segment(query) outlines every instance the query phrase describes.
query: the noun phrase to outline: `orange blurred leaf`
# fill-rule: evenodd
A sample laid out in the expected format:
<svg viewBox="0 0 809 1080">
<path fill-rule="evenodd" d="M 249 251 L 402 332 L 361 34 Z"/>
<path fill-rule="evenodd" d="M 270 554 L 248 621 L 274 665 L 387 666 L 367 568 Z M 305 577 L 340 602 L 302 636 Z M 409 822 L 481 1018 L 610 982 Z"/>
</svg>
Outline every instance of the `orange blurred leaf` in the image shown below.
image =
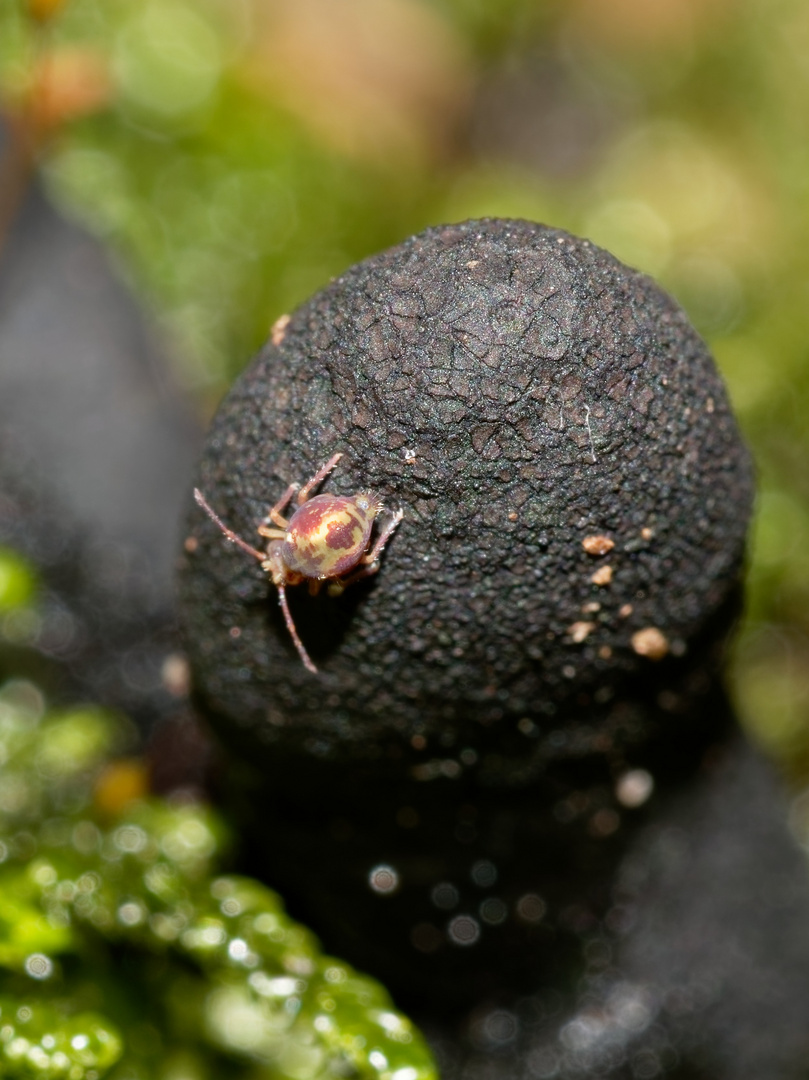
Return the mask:
<svg viewBox="0 0 809 1080">
<path fill-rule="evenodd" d="M 470 83 L 468 59 L 452 27 L 433 9 L 415 0 L 262 0 L 253 0 L 256 34 L 241 73 L 253 90 L 270 97 L 290 111 L 327 146 L 360 159 L 405 164 L 442 154 L 450 143 L 458 115 L 467 105 Z"/>
<path fill-rule="evenodd" d="M 30 16 L 37 21 L 43 23 L 48 21 L 60 12 L 61 8 L 65 5 L 66 0 L 26 0 L 27 11 Z"/>
<path fill-rule="evenodd" d="M 106 107 L 112 99 L 113 85 L 106 62 L 100 53 L 88 48 L 72 47 L 61 47 L 45 53 L 31 70 L 27 84 L 22 93 L 17 95 L 16 107 L 13 111 L 26 112 L 38 134 L 45 134 L 65 123 L 96 112 Z"/>
<path fill-rule="evenodd" d="M 609 47 L 628 52 L 649 48 L 680 49 L 697 39 L 715 32 L 740 8 L 739 0 L 608 0 L 573 0 L 569 9 L 569 17 L 576 31 L 586 38 L 597 40 Z"/>
</svg>

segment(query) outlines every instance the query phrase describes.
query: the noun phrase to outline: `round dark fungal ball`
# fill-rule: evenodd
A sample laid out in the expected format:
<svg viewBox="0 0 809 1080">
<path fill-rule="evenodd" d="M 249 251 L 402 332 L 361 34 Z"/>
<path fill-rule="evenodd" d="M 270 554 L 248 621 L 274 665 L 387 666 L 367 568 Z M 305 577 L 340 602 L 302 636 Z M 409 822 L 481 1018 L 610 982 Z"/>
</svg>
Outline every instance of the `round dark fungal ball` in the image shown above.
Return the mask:
<svg viewBox="0 0 809 1080">
<path fill-rule="evenodd" d="M 303 483 L 333 453 L 345 455 L 320 490 L 340 496 L 372 491 L 389 511 L 405 514 L 382 556 L 380 572 L 336 597 L 291 587 L 288 598 L 298 632 L 320 673 L 306 671 L 287 635 L 273 586 L 257 564 L 196 509 L 189 522 L 181 584 L 186 635 L 200 698 L 220 728 L 250 731 L 250 741 L 320 754 L 369 755 L 410 743 L 470 747 L 510 718 L 564 718 L 569 703 L 606 700 L 621 680 L 676 665 L 738 583 L 752 498 L 751 466 L 712 358 L 682 311 L 656 284 L 591 243 L 524 220 L 483 220 L 433 228 L 348 270 L 293 314 L 283 336 L 269 343 L 232 389 L 215 419 L 200 468 L 199 488 L 224 521 L 251 544 L 262 545 L 256 529 L 291 482 Z M 637 647 L 639 631 L 655 631 L 668 647 L 651 652 Z"/>
</svg>

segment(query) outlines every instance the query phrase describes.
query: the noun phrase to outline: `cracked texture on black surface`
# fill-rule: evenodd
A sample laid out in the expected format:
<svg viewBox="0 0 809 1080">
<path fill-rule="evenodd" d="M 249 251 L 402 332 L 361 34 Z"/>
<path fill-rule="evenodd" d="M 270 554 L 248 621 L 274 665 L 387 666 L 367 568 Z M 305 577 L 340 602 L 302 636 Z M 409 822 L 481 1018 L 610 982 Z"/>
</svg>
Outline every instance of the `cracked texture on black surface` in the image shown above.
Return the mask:
<svg viewBox="0 0 809 1080">
<path fill-rule="evenodd" d="M 215 419 L 201 467 L 199 487 L 224 519 L 253 544 L 257 524 L 291 481 L 304 481 L 335 451 L 346 455 L 323 489 L 346 495 L 369 487 L 406 514 L 376 577 L 335 599 L 291 588 L 290 603 L 301 636 L 321 670 L 317 677 L 304 670 L 283 626 L 274 590 L 258 566 L 195 510 L 189 528 L 198 544 L 187 556 L 181 582 L 187 635 L 200 691 L 210 711 L 266 740 L 323 754 L 338 745 L 362 753 L 386 739 L 436 733 L 474 745 L 476 733 L 504 717 L 563 715 L 565 701 L 608 698 L 611 685 L 655 663 L 632 649 L 632 634 L 651 626 L 661 631 L 675 656 L 681 655 L 738 582 L 752 493 L 751 467 L 712 359 L 680 308 L 650 280 L 594 245 L 554 229 L 521 221 L 487 220 L 434 228 L 353 267 L 294 313 L 282 343 L 267 346 L 234 387 Z M 616 545 L 605 555 L 587 554 L 581 541 L 593 535 L 608 537 Z M 612 580 L 594 585 L 593 574 L 609 565 Z"/>
</svg>

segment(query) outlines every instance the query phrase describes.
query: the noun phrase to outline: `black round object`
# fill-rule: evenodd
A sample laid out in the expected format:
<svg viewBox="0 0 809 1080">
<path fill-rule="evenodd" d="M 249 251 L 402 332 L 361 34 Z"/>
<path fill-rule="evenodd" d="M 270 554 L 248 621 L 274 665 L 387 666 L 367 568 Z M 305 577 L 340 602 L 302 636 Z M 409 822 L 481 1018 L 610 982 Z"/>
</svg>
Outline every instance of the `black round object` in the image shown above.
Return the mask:
<svg viewBox="0 0 809 1080">
<path fill-rule="evenodd" d="M 319 668 L 317 676 L 304 669 L 283 624 L 275 589 L 256 561 L 225 538 L 197 507 L 191 516 L 181 584 L 186 635 L 199 695 L 221 730 L 243 731 L 249 745 L 351 759 L 431 742 L 466 750 L 494 743 L 519 720 L 563 726 L 574 711 L 613 699 L 626 679 L 676 669 L 738 584 L 752 497 L 751 465 L 711 356 L 679 307 L 655 283 L 591 243 L 545 226 L 514 220 L 481 220 L 436 227 L 353 267 L 294 313 L 281 341 L 267 345 L 233 388 L 216 415 L 201 465 L 198 487 L 226 523 L 252 544 L 263 545 L 255 529 L 291 481 L 303 483 L 337 450 L 345 455 L 321 489 L 341 495 L 370 489 L 405 517 L 383 555 L 380 573 L 335 598 L 290 587 L 289 601 L 300 636 Z"/>
</svg>

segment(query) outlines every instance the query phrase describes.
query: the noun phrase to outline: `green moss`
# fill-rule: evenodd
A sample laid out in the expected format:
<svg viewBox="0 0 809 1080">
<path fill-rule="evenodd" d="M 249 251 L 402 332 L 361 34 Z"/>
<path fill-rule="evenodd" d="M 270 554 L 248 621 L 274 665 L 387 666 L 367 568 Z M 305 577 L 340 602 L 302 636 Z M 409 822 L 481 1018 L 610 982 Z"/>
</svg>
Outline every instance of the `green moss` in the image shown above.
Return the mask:
<svg viewBox="0 0 809 1080">
<path fill-rule="evenodd" d="M 161 799 L 134 801 L 111 820 L 93 803 L 94 784 L 122 736 L 121 722 L 95 708 L 50 715 L 31 685 L 14 681 L 0 692 L 0 887 L 0 1076 L 95 1080 L 106 1073 L 120 1080 L 151 1076 L 192 1075 L 245 1075 L 302 1080 L 338 1075 L 385 1080 L 426 1080 L 437 1075 L 426 1044 L 406 1019 L 396 1012 L 382 986 L 323 953 L 315 937 L 287 916 L 277 895 L 254 880 L 219 873 L 228 831 L 212 809 L 196 803 L 173 804 Z"/>
<path fill-rule="evenodd" d="M 31 603 L 35 590 L 35 578 L 32 570 L 26 561 L 16 553 L 8 549 L 0 547 L 0 613 L 24 607 Z"/>
</svg>

